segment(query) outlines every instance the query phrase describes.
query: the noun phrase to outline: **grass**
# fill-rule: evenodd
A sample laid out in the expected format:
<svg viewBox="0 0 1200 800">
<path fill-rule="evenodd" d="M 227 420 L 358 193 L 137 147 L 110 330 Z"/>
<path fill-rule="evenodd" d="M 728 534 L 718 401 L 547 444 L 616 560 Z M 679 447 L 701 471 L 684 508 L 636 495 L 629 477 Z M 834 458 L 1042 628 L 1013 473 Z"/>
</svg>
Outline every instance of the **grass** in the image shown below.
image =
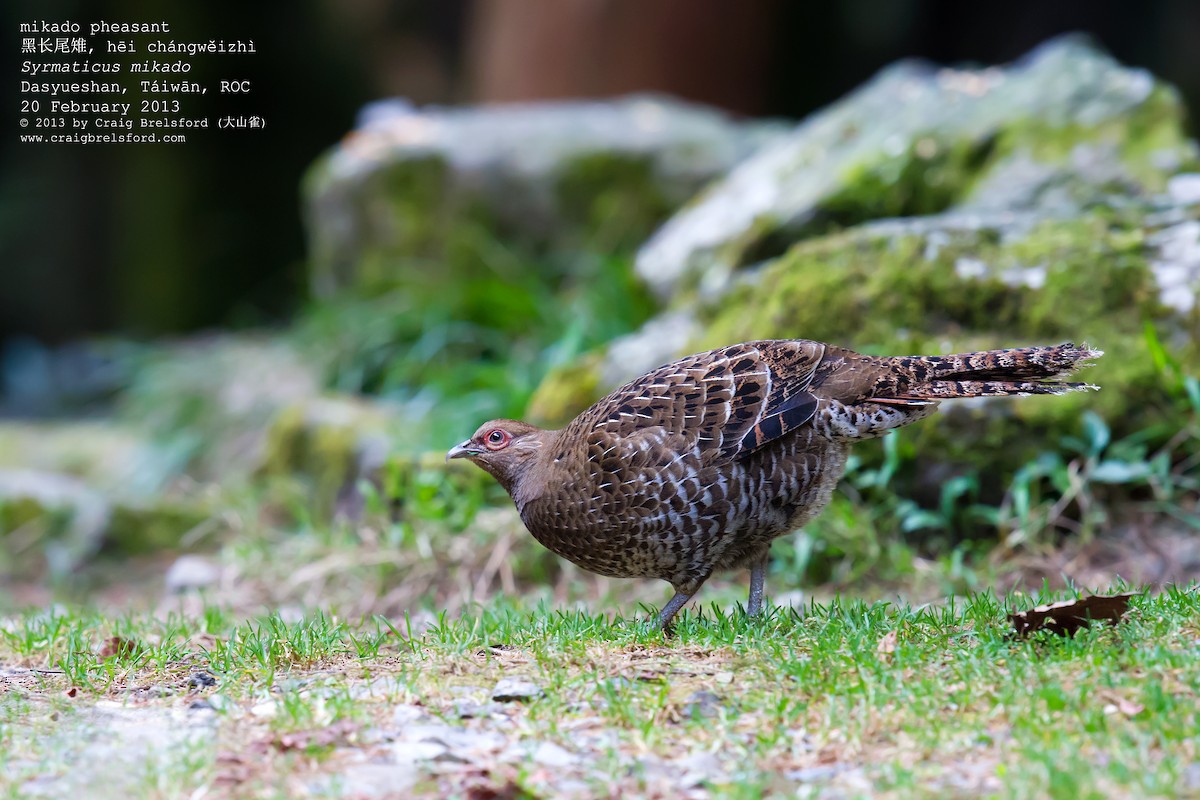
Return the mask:
<svg viewBox="0 0 1200 800">
<path fill-rule="evenodd" d="M 0 795 L 22 796 L 33 775 L 69 775 L 72 752 L 91 746 L 67 735 L 98 708 L 180 721 L 199 714 L 212 720 L 189 745 L 151 754 L 134 782 L 132 796 L 174 796 L 172 787 L 186 786 L 244 796 L 354 794 L 361 763 L 409 764 L 413 796 L 467 796 L 474 786 L 549 798 L 565 786 L 579 795 L 755 797 L 776 792 L 879 794 L 900 797 L 999 793 L 1019 797 L 1166 796 L 1198 788 L 1196 730 L 1200 730 L 1200 591 L 1195 585 L 1137 599 L 1123 624 L 1084 631 L 1074 638 L 1010 639 L 1004 613 L 1050 597 L 978 595 L 925 607 L 841 600 L 749 619 L 739 610 L 714 607 L 685 613 L 671 639 L 633 619 L 501 602 L 438 617 L 422 630 L 410 620 L 371 616 L 351 622 L 318 613 L 290 621 L 276 614 L 244 621 L 211 606 L 191 615 L 109 617 L 99 611 L 75 608 L 25 613 L 2 622 L 0 664 L 10 670 L 0 702 Z M 545 696 L 488 706 L 490 689 L 500 678 L 517 676 L 536 682 Z M 405 733 L 416 723 L 429 734 L 424 744 Z M 463 702 L 483 707 L 475 717 L 459 718 Z M 440 755 L 410 762 L 405 752 L 436 752 Z M 194 682 L 197 672 L 213 676 L 211 689 Z"/>
</svg>

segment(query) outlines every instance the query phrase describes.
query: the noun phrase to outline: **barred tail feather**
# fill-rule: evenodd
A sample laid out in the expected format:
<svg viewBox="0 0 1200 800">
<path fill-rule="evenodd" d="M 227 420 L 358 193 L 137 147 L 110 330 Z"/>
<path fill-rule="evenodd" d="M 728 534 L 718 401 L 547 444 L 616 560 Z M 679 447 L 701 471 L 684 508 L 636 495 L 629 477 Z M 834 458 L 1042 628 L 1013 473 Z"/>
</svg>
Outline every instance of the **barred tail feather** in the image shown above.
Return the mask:
<svg viewBox="0 0 1200 800">
<path fill-rule="evenodd" d="M 922 386 L 915 387 L 914 398 L 924 400 L 933 400 L 957 398 L 1003 396 L 1055 395 L 1060 395 L 1075 391 L 1098 390 L 1098 386 L 1092 384 L 1080 383 L 1021 381 L 932 381 Z"/>
<path fill-rule="evenodd" d="M 908 375 L 908 383 L 895 399 L 909 401 L 991 396 L 1058 395 L 1073 391 L 1096 390 L 1096 385 L 1055 380 L 1071 374 L 1104 353 L 1088 347 L 1067 343 L 1058 346 L 1018 348 L 934 357 L 908 357 L 897 359 L 899 370 Z"/>
</svg>

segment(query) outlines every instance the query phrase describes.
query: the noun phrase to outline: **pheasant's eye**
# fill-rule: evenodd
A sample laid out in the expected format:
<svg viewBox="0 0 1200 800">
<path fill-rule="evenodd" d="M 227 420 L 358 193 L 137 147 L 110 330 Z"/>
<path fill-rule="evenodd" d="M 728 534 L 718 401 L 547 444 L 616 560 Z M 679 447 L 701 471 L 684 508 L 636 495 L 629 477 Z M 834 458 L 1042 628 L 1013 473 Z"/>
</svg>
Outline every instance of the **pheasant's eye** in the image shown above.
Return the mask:
<svg viewBox="0 0 1200 800">
<path fill-rule="evenodd" d="M 489 449 L 497 450 L 502 448 L 507 445 L 511 438 L 508 433 L 500 429 L 493 429 L 486 435 L 485 442 Z"/>
</svg>

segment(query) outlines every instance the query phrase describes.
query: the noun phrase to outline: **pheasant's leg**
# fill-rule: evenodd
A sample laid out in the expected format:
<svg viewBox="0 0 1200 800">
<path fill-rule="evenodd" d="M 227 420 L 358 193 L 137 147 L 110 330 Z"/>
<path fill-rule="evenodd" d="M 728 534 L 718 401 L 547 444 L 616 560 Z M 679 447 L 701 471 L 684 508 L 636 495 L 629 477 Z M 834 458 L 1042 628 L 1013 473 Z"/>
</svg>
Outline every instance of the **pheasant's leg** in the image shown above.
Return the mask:
<svg viewBox="0 0 1200 800">
<path fill-rule="evenodd" d="M 711 570 L 699 577 L 693 576 L 685 576 L 679 581 L 670 581 L 676 593 L 661 611 L 655 621 L 656 626 L 666 633 L 670 634 L 674 616 L 700 589 L 711 574 Z"/>
<path fill-rule="evenodd" d="M 750 564 L 751 575 L 747 613 L 752 616 L 760 613 L 764 602 L 766 572 L 769 561 L 769 554 L 765 553 Z"/>
<path fill-rule="evenodd" d="M 657 626 L 665 632 L 669 632 L 671 628 L 673 618 L 678 611 L 691 599 L 693 593 L 685 593 L 678 590 L 671 600 L 664 606 L 657 618 L 656 622 Z"/>
</svg>

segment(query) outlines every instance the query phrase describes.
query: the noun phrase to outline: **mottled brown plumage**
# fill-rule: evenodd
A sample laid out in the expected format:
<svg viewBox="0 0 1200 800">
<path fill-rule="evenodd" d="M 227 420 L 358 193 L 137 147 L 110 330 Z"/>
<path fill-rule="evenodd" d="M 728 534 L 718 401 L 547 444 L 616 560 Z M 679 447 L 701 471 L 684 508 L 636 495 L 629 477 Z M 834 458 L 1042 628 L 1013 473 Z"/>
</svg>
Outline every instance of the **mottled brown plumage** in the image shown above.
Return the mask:
<svg viewBox="0 0 1200 800">
<path fill-rule="evenodd" d="M 939 400 L 963 397 L 1061 393 L 1095 386 L 1058 381 L 1101 352 L 1068 344 L 946 356 L 874 357 L 808 340 L 768 340 L 738 344 L 686 357 L 657 369 L 606 396 L 559 431 L 542 430 L 522 422 L 499 420 L 482 425 L 472 438 L 452 449 L 447 458 L 466 457 L 494 476 L 511 495 L 527 528 L 543 545 L 585 569 L 607 576 L 660 578 L 671 583 L 677 593 L 658 616 L 663 628 L 715 570 L 747 566 L 751 568 L 750 614 L 760 611 L 769 548 L 774 538 L 804 525 L 823 509 L 842 474 L 851 443 L 880 435 L 934 413 Z"/>
</svg>

